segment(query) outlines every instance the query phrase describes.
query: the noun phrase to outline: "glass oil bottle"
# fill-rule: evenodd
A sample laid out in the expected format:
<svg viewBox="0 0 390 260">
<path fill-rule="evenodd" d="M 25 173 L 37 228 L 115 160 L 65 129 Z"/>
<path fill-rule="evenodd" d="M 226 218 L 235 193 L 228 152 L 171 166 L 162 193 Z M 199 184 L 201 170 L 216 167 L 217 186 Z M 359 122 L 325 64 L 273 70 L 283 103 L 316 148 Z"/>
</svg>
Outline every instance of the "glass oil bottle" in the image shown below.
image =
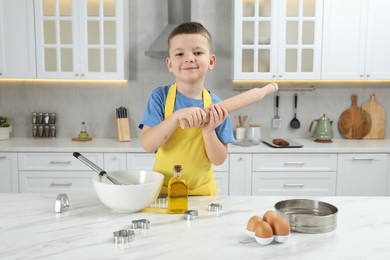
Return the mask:
<svg viewBox="0 0 390 260">
<path fill-rule="evenodd" d="M 181 165 L 175 165 L 173 170 L 174 174 L 170 179 L 168 185 L 168 212 L 172 214 L 181 214 L 185 212 L 188 208 L 188 188 L 185 180 L 182 176 L 182 169 Z"/>
</svg>

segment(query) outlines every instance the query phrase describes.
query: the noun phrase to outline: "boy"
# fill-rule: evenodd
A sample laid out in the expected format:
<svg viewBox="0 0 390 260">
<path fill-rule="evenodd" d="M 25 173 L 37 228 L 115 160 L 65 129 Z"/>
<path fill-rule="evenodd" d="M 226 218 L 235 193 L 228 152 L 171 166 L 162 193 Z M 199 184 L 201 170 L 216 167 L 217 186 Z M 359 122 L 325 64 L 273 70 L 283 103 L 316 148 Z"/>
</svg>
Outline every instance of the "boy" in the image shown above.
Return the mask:
<svg viewBox="0 0 390 260">
<path fill-rule="evenodd" d="M 151 94 L 146 110 L 139 126 L 142 130 L 141 139 L 143 147 L 147 152 L 157 151 L 153 170 L 164 174 L 165 178 L 161 193 L 166 195 L 168 182 L 173 173 L 173 165 L 180 164 L 183 168 L 183 176 L 187 183 L 189 195 L 216 195 L 217 193 L 212 164 L 219 165 L 224 162 L 228 154 L 227 144 L 234 141 L 230 118 L 226 109 L 217 105 L 220 99 L 212 93 L 208 92 L 204 87 L 205 74 L 215 66 L 216 57 L 211 52 L 212 39 L 210 34 L 200 23 L 188 22 L 180 25 L 173 30 L 168 39 L 168 55 L 166 62 L 169 71 L 175 75 L 175 83 L 170 86 L 157 87 Z M 179 126 L 180 120 L 187 120 L 189 128 L 183 129 Z M 205 123 L 206 113 L 202 108 L 210 107 L 209 115 L 210 120 Z"/>
</svg>

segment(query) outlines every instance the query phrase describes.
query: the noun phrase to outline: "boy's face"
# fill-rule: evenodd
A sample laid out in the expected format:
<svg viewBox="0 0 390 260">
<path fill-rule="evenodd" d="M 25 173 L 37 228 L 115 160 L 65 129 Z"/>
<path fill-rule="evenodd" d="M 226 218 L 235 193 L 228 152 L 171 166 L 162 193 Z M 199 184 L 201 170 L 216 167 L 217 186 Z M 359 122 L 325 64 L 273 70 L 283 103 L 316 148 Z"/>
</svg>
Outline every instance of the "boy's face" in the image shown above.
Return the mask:
<svg viewBox="0 0 390 260">
<path fill-rule="evenodd" d="M 208 70 L 213 68 L 215 63 L 215 56 L 211 54 L 210 47 L 207 39 L 203 36 L 199 34 L 179 34 L 172 38 L 170 43 L 169 56 L 166 60 L 166 63 L 169 71 L 174 74 L 177 82 L 182 82 L 192 84 L 199 83 L 203 83 L 206 74 Z"/>
</svg>

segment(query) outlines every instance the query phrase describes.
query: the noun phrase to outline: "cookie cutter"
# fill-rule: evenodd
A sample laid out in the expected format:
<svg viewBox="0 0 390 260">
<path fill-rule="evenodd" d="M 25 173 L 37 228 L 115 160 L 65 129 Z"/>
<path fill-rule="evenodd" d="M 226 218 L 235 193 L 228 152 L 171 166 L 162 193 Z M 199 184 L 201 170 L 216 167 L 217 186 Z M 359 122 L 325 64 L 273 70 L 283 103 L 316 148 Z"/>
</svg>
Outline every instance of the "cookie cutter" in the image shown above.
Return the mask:
<svg viewBox="0 0 390 260">
<path fill-rule="evenodd" d="M 70 204 L 69 205 L 69 200 L 67 194 L 58 194 L 58 195 L 55 202 L 55 212 L 58 213 L 62 213 L 64 208 L 69 208 Z"/>
<path fill-rule="evenodd" d="M 114 242 L 117 244 L 125 244 L 131 242 L 133 242 L 135 239 L 135 233 L 133 230 L 129 229 L 123 229 L 113 232 L 113 234 Z"/>
<path fill-rule="evenodd" d="M 196 217 L 198 216 L 198 211 L 196 210 L 188 210 L 184 212 L 184 219 L 187 220 L 192 220 Z"/>
<path fill-rule="evenodd" d="M 208 210 L 211 212 L 218 212 L 222 210 L 222 205 L 218 203 L 210 203 L 208 206 Z"/>
<path fill-rule="evenodd" d="M 150 227 L 150 221 L 146 219 L 140 219 L 136 220 L 133 220 L 130 226 L 130 229 L 149 229 Z"/>
</svg>

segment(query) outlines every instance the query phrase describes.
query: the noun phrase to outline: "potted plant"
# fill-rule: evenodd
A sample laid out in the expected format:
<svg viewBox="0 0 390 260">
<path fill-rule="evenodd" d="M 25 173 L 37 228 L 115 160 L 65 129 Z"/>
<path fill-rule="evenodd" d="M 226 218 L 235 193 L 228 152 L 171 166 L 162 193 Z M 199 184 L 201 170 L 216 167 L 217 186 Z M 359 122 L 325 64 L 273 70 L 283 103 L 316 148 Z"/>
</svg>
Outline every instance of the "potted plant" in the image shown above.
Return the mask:
<svg viewBox="0 0 390 260">
<path fill-rule="evenodd" d="M 0 116 L 0 140 L 4 140 L 9 139 L 9 134 L 11 131 L 11 123 L 12 123 L 10 119 L 6 117 Z"/>
</svg>

